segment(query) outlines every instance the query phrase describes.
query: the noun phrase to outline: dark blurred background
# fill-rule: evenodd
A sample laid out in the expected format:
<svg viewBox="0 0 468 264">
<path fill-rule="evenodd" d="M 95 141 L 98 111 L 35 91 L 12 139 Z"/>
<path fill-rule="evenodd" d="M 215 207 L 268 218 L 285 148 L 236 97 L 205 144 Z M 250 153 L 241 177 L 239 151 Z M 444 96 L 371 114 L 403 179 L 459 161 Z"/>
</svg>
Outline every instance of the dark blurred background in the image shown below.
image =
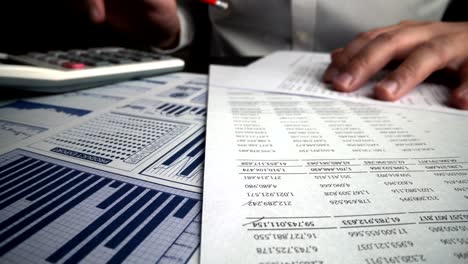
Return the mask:
<svg viewBox="0 0 468 264">
<path fill-rule="evenodd" d="M 22 53 L 32 51 L 39 51 L 109 46 L 122 46 L 134 48 L 147 48 L 114 31 L 105 25 L 94 25 L 90 23 L 86 12 L 80 9 L 74 1 L 81 0 L 53 0 L 29 1 L 7 0 L 0 3 L 0 52 L 11 53 Z M 208 63 L 216 63 L 220 58 L 209 58 L 209 47 L 211 30 L 208 15 L 208 6 L 195 0 L 185 0 L 189 4 L 189 9 L 193 14 L 196 31 L 195 40 L 191 46 L 178 52 L 173 55 L 185 59 L 187 65 L 185 70 L 195 72 L 207 72 Z M 446 11 L 443 20 L 448 21 L 468 21 L 468 0 L 453 0 Z M 252 60 L 249 57 L 239 63 L 239 65 Z"/>
</svg>

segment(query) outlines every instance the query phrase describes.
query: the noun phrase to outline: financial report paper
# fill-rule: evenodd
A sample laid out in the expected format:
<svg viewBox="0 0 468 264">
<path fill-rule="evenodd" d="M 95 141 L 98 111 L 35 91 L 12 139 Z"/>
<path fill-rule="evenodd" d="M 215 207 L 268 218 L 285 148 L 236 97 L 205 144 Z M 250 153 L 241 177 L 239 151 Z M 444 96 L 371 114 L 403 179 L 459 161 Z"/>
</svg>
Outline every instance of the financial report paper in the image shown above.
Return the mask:
<svg viewBox="0 0 468 264">
<path fill-rule="evenodd" d="M 251 64 L 247 67 L 212 66 L 210 70 L 212 77 L 210 81 L 214 85 L 230 88 L 237 88 L 282 93 L 312 96 L 357 102 L 385 105 L 393 107 L 397 107 L 451 113 L 461 115 L 468 115 L 468 111 L 458 110 L 447 106 L 447 102 L 449 90 L 446 86 L 429 83 L 424 83 L 418 86 L 412 91 L 395 102 L 386 102 L 374 99 L 373 90 L 373 85 L 377 79 L 382 78 L 382 73 L 369 82 L 360 89 L 350 93 L 345 93 L 334 91 L 327 85 L 322 82 L 322 74 L 330 62 L 329 55 L 324 53 L 318 53 L 291 51 L 280 51 L 271 54 Z"/>
<path fill-rule="evenodd" d="M 204 129 L 205 125 L 207 76 L 203 75 L 177 73 L 69 93 L 50 96 L 14 98 L 0 103 L 0 145 L 4 147 L 0 152 L 0 263 L 198 263 L 200 238 L 201 192 L 204 155 Z"/>
<path fill-rule="evenodd" d="M 201 263 L 315 263 L 354 263 L 373 264 L 408 263 L 468 263 L 468 142 L 465 135 L 468 119 L 463 116 L 342 101 L 229 89 L 213 85 L 210 80 L 207 127 L 207 138 L 205 166 Z"/>
</svg>

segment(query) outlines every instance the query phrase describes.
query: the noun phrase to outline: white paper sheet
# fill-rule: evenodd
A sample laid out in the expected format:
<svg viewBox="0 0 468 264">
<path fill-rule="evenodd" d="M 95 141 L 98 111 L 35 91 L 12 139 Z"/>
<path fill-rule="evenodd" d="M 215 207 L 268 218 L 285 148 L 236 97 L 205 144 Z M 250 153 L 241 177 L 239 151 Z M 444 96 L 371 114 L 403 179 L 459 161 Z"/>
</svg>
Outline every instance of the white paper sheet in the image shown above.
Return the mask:
<svg viewBox="0 0 468 264">
<path fill-rule="evenodd" d="M 203 171 L 207 76 L 187 73 L 178 73 L 59 95 L 12 100 L 0 106 L 0 145 L 7 146 L 0 151 L 0 263 L 198 263 L 200 238 L 201 190 Z"/>
<path fill-rule="evenodd" d="M 224 87 L 233 88 L 238 88 L 283 93 L 329 98 L 342 100 L 416 109 L 420 109 L 464 115 L 468 115 L 468 111 L 458 110 L 447 106 L 447 101 L 449 92 L 448 88 L 441 85 L 426 83 L 422 84 L 401 99 L 394 102 L 384 102 L 373 98 L 373 84 L 376 82 L 370 82 L 359 90 L 351 93 L 343 93 L 335 91 L 321 81 L 322 74 L 330 62 L 329 55 L 322 53 L 318 53 L 287 51 L 279 51 L 272 54 L 251 64 L 247 67 L 236 67 L 216 66 L 217 70 L 211 80 L 212 84 Z"/>
<path fill-rule="evenodd" d="M 201 263 L 360 263 L 371 264 L 404 263 L 468 263 L 468 143 L 464 132 L 468 127 L 468 117 L 455 115 L 315 98 L 228 89 L 217 86 L 222 81 L 217 68 L 212 68 L 210 78 L 203 211 Z M 241 88 L 246 80 L 238 80 L 229 84 Z M 254 82 L 250 88 L 260 84 Z"/>
</svg>

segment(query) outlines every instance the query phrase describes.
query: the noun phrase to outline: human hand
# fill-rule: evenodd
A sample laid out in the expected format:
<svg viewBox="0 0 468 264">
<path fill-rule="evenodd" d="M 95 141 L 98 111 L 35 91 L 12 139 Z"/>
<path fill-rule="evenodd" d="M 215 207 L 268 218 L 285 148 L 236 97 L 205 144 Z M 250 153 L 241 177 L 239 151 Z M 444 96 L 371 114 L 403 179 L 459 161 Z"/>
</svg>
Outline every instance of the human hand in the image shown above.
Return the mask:
<svg viewBox="0 0 468 264">
<path fill-rule="evenodd" d="M 449 100 L 450 104 L 461 109 L 468 109 L 468 22 L 451 23 L 445 22 L 424 22 L 406 21 L 399 24 L 372 30 L 359 35 L 345 47 L 333 51 L 331 55 L 331 62 L 323 76 L 324 81 L 330 83 L 335 90 L 345 92 L 350 92 L 358 89 L 371 77 L 393 60 L 402 60 L 401 64 L 393 71 L 375 85 L 374 92 L 376 98 L 387 101 L 395 101 L 410 91 L 434 72 L 442 69 L 456 72 L 459 77 L 459 86 L 452 91 Z"/>
<path fill-rule="evenodd" d="M 177 14 L 177 6 L 175 0 L 85 0 L 84 4 L 92 22 L 97 23 L 107 23 L 116 30 L 138 40 L 142 43 L 151 45 L 155 45 L 161 48 L 169 48 L 177 45 L 180 30 L 180 26 Z"/>
</svg>

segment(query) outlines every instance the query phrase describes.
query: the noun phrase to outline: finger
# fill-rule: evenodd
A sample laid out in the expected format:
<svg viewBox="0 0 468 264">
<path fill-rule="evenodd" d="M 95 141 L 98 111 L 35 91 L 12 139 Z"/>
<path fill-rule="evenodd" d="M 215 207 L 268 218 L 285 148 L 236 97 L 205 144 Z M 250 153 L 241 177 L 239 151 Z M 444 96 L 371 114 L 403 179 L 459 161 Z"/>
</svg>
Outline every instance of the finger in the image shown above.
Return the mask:
<svg viewBox="0 0 468 264">
<path fill-rule="evenodd" d="M 340 55 L 335 58 L 337 66 L 339 67 L 346 64 L 352 57 L 370 42 L 382 34 L 387 33 L 421 23 L 422 22 L 403 22 L 401 23 L 373 30 L 359 34 L 356 38 L 347 45 L 344 50 Z"/>
<path fill-rule="evenodd" d="M 346 63 L 350 58 L 353 55 L 358 51 L 365 45 L 371 41 L 380 34 L 384 33 L 388 29 L 378 29 L 373 31 L 365 32 L 360 34 L 349 44 L 344 48 L 334 50 L 331 54 L 331 62 L 324 73 L 322 77 L 323 80 L 328 83 L 332 82 L 333 78 L 339 73 L 340 67 Z"/>
<path fill-rule="evenodd" d="M 451 94 L 449 101 L 449 103 L 453 106 L 457 108 L 468 110 L 468 59 L 464 64 L 459 70 L 461 83 L 460 84 Z"/>
<path fill-rule="evenodd" d="M 392 59 L 406 55 L 410 51 L 422 43 L 430 39 L 433 33 L 431 30 L 422 30 L 419 28 L 414 27 L 412 28 L 407 28 L 389 33 L 385 33 L 378 36 L 365 47 L 350 59 L 350 61 L 343 66 L 339 75 L 335 76 L 332 82 L 335 90 L 347 92 L 356 90 L 372 76 L 390 62 Z"/>
<path fill-rule="evenodd" d="M 342 66 L 346 64 L 351 58 L 365 46 L 370 42 L 380 35 L 386 33 L 394 31 L 403 28 L 416 25 L 421 25 L 425 22 L 407 21 L 403 21 L 398 24 L 380 28 L 376 29 L 366 32 L 360 34 L 353 40 L 343 49 L 339 53 L 332 55 L 332 60 L 330 64 L 325 72 L 322 79 L 326 82 L 331 82 L 333 78 Z"/>
<path fill-rule="evenodd" d="M 104 0 L 86 0 L 87 11 L 88 11 L 91 21 L 95 23 L 99 23 L 104 22 L 104 21 L 106 17 Z"/>
<path fill-rule="evenodd" d="M 328 83 L 332 81 L 332 80 L 339 72 L 336 68 L 331 66 L 333 64 L 330 64 L 323 73 L 322 78 L 323 81 Z M 333 61 L 333 58 L 337 56 L 342 52 L 343 52 L 344 48 L 338 48 L 330 52 L 331 61 Z"/>
<path fill-rule="evenodd" d="M 409 57 L 393 72 L 391 73 L 374 87 L 375 96 L 379 99 L 387 101 L 393 101 L 398 99 L 410 91 L 418 84 L 423 81 L 432 73 L 447 66 L 448 64 L 452 64 L 460 58 L 466 56 L 468 49 L 465 44 L 468 40 L 467 35 L 463 34 L 453 34 L 434 39 L 422 45 L 413 51 Z"/>
</svg>

